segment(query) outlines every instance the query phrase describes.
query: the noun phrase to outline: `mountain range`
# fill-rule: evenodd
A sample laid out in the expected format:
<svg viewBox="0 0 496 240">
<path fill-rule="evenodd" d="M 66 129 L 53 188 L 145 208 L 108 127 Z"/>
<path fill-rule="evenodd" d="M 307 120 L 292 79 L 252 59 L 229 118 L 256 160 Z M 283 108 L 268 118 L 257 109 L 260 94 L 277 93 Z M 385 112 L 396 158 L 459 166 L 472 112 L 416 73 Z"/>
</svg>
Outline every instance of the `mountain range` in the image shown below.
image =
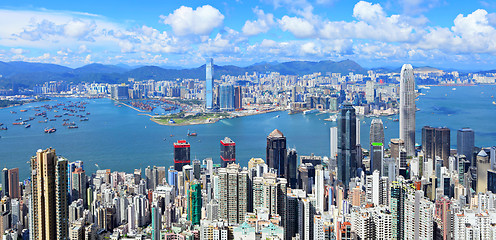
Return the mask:
<svg viewBox="0 0 496 240">
<path fill-rule="evenodd" d="M 118 83 L 125 82 L 130 78 L 138 80 L 146 80 L 150 79 L 159 80 L 174 80 L 180 78 L 186 78 L 201 79 L 205 78 L 205 65 L 195 68 L 173 68 L 154 66 L 147 66 L 131 67 L 123 64 L 111 65 L 107 65 L 95 63 L 76 68 L 71 68 L 55 64 L 23 62 L 17 61 L 10 62 L 0 62 L 0 87 L 9 88 L 13 85 L 26 88 L 49 81 L 63 81 L 75 83 L 86 82 Z M 329 72 L 345 74 L 352 72 L 359 74 L 365 74 L 368 70 L 351 60 L 338 61 L 338 62 L 327 60 L 315 62 L 311 61 L 273 62 L 263 62 L 244 67 L 240 67 L 232 65 L 226 65 L 222 66 L 214 65 L 214 77 L 219 79 L 221 75 L 238 75 L 258 73 L 278 72 L 284 75 L 302 75 L 320 72 L 323 74 Z M 398 72 L 398 68 L 377 68 L 378 72 Z"/>
</svg>

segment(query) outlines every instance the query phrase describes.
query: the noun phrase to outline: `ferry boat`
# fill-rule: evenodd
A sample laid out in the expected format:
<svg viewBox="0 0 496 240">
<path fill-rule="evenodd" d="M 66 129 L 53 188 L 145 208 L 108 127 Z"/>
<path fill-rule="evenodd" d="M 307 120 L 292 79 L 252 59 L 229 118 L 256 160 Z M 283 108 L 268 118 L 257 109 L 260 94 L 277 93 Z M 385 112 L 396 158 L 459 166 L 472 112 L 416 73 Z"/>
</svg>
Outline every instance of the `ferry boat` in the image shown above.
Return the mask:
<svg viewBox="0 0 496 240">
<path fill-rule="evenodd" d="M 303 111 L 304 116 L 305 115 L 314 113 L 318 113 L 320 111 L 316 109 L 310 109 L 312 110 L 307 110 Z"/>
</svg>

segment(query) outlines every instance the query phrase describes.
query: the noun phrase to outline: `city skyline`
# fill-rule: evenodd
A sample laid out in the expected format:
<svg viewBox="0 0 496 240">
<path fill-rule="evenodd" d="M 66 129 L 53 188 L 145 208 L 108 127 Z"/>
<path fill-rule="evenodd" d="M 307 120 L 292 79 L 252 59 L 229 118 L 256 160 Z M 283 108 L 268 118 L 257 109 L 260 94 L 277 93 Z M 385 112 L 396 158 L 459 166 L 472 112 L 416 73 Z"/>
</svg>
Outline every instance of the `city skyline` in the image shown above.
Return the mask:
<svg viewBox="0 0 496 240">
<path fill-rule="evenodd" d="M 234 64 L 244 66 L 259 62 L 306 60 L 339 60 L 352 59 L 366 67 L 398 66 L 405 62 L 409 62 L 416 66 L 430 65 L 435 67 L 477 70 L 493 69 L 495 29 L 493 25 L 494 4 L 486 1 L 475 2 L 455 1 L 346 1 L 340 0 L 261 1 L 209 2 L 210 6 L 202 2 L 152 1 L 147 4 L 130 3 L 125 5 L 109 2 L 83 5 L 54 0 L 42 3 L 6 1 L 0 5 L 0 20 L 10 24 L 0 31 L 0 61 L 23 61 L 53 63 L 74 67 L 90 63 L 192 67 L 203 64 L 207 58 L 214 57 L 220 65 Z M 117 9 L 109 6 L 120 5 Z"/>
</svg>

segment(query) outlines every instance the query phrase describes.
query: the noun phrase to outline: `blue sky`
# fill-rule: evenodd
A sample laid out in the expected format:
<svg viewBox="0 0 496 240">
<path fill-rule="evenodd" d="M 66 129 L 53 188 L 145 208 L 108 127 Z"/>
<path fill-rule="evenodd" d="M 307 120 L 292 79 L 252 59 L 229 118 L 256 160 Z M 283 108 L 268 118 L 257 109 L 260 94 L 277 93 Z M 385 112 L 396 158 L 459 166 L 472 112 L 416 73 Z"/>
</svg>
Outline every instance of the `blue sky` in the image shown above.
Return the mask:
<svg viewBox="0 0 496 240">
<path fill-rule="evenodd" d="M 415 66 L 429 66 L 472 70 L 495 69 L 496 51 L 496 1 L 400 0 L 366 1 L 334 0 L 259 0 L 201 1 L 148 0 L 138 1 L 88 0 L 83 2 L 55 0 L 50 1 L 4 0 L 0 4 L 0 61 L 24 61 L 54 63 L 74 67 L 91 63 L 195 67 L 205 63 L 205 58 L 213 57 L 216 64 L 225 65 L 230 64 L 244 66 L 263 61 L 324 60 L 338 60 L 351 59 L 366 67 L 399 66 L 404 63 L 411 63 Z"/>
</svg>

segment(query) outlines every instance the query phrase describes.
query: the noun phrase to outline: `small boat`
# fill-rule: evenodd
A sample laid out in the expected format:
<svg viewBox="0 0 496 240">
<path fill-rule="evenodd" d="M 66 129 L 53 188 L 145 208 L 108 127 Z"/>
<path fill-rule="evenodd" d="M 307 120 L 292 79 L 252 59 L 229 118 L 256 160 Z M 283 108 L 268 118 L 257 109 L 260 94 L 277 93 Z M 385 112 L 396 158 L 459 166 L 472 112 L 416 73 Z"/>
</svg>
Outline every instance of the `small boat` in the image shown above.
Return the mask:
<svg viewBox="0 0 496 240">
<path fill-rule="evenodd" d="M 496 105 L 496 102 L 494 101 L 491 103 L 494 105 Z"/>
<path fill-rule="evenodd" d="M 396 118 L 392 120 L 394 121 L 392 122 L 398 122 L 400 120 Z"/>
<path fill-rule="evenodd" d="M 62 117 L 62 115 L 55 115 L 54 117 L 58 118 Z"/>
<path fill-rule="evenodd" d="M 86 115 L 90 115 L 90 112 L 87 112 Z"/>
<path fill-rule="evenodd" d="M 27 110 L 26 109 L 22 109 L 22 110 L 19 111 L 21 112 L 27 112 Z"/>
<path fill-rule="evenodd" d="M 8 128 L 6 127 L 1 127 L 0 130 L 8 130 Z"/>
<path fill-rule="evenodd" d="M 56 132 L 56 129 L 54 128 L 48 128 L 50 129 L 46 128 L 44 130 L 45 133 L 52 133 Z"/>
<path fill-rule="evenodd" d="M 22 121 L 22 118 L 19 118 L 14 121 Z"/>
<path fill-rule="evenodd" d="M 56 121 L 56 119 L 51 119 L 48 121 Z"/>
<path fill-rule="evenodd" d="M 63 119 L 64 123 L 66 121 L 69 121 L 69 119 Z"/>
<path fill-rule="evenodd" d="M 389 127 L 386 126 L 383 128 L 387 129 Z"/>
<path fill-rule="evenodd" d="M 3 123 L 0 123 L 0 126 L 3 126 Z"/>
<path fill-rule="evenodd" d="M 16 112 L 14 111 L 10 111 L 11 114 L 16 114 Z"/>
<path fill-rule="evenodd" d="M 69 126 L 68 129 L 76 129 L 79 127 L 75 125 L 72 126 Z"/>
<path fill-rule="evenodd" d="M 48 121 L 46 120 L 42 121 L 38 121 L 38 123 L 46 123 Z"/>
<path fill-rule="evenodd" d="M 197 133 L 195 132 L 191 132 L 188 130 L 187 136 L 197 136 Z"/>
<path fill-rule="evenodd" d="M 24 125 L 24 122 L 14 122 L 13 125 Z"/>
<path fill-rule="evenodd" d="M 86 118 L 82 118 L 84 119 L 80 119 L 80 121 L 88 121 L 90 119 Z"/>
<path fill-rule="evenodd" d="M 31 126 L 31 124 L 29 124 L 24 127 L 26 128 L 30 128 Z"/>
<path fill-rule="evenodd" d="M 176 122 L 172 119 L 170 119 L 169 122 L 170 124 L 174 124 Z"/>
<path fill-rule="evenodd" d="M 281 115 L 276 115 L 275 118 L 279 118 L 280 116 Z"/>
</svg>

